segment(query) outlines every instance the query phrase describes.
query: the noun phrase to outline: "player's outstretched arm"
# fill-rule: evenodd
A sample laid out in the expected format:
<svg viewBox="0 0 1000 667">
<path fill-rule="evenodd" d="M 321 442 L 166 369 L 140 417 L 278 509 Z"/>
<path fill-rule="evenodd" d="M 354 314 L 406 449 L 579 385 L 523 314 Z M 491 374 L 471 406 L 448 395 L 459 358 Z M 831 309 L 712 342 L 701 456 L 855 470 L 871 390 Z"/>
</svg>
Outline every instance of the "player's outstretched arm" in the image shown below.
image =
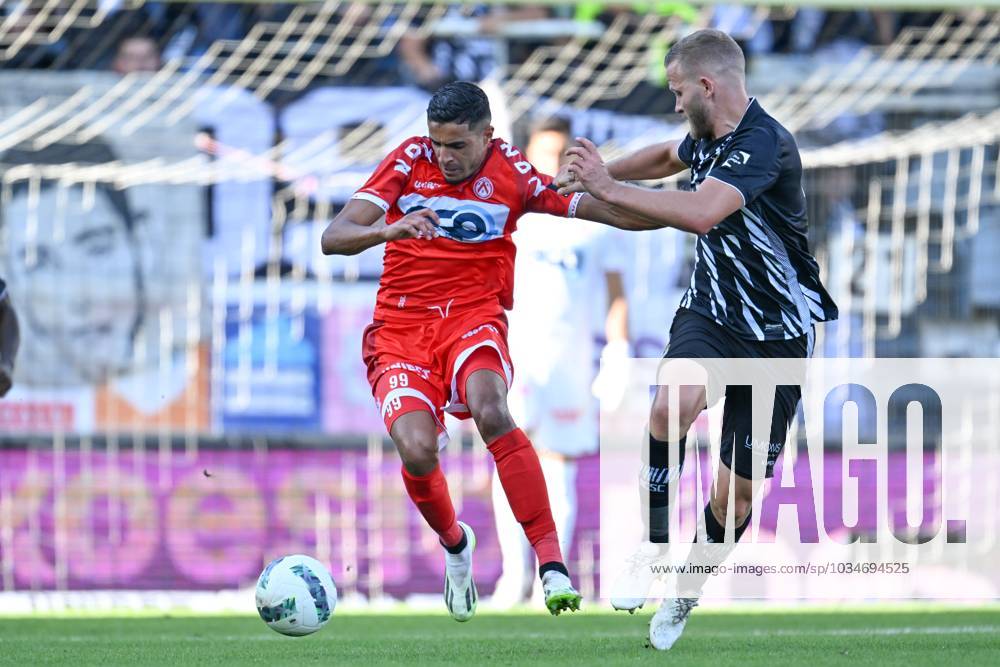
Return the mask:
<svg viewBox="0 0 1000 667">
<path fill-rule="evenodd" d="M 652 222 L 655 227 L 672 227 L 697 234 L 704 234 L 728 216 L 744 206 L 743 195 L 736 188 L 715 179 L 706 179 L 695 192 L 654 190 L 619 182 L 612 177 L 593 143 L 586 139 L 579 139 L 581 145 L 566 152 L 571 157 L 568 170 L 589 194 L 611 206 Z M 614 225 L 624 229 L 636 228 Z"/>
<path fill-rule="evenodd" d="M 666 178 L 687 169 L 687 165 L 678 158 L 677 151 L 680 141 L 673 140 L 648 146 L 608 162 L 606 166 L 611 177 L 616 180 L 646 180 Z M 583 185 L 569 171 L 569 163 L 565 163 L 554 178 L 555 185 L 560 188 L 560 194 L 586 191 Z"/>
<path fill-rule="evenodd" d="M 438 236 L 439 218 L 433 210 L 423 209 L 409 213 L 391 225 L 385 224 L 383 211 L 380 207 L 366 200 L 352 199 L 345 206 L 334 218 L 323 233 L 321 240 L 322 252 L 327 255 L 337 254 L 344 255 L 353 255 L 385 242 L 408 238 L 429 240 Z"/>
<path fill-rule="evenodd" d="M 657 229 L 664 226 L 658 222 L 636 214 L 628 210 L 597 199 L 589 194 L 584 194 L 576 208 L 576 217 L 582 219 L 605 224 L 620 229 L 631 231 L 639 231 Z"/>
<path fill-rule="evenodd" d="M 677 151 L 681 141 L 673 140 L 648 146 L 627 155 L 614 159 L 607 164 L 610 173 L 617 180 L 646 180 L 666 178 L 687 169 L 687 165 L 678 158 Z"/>
</svg>

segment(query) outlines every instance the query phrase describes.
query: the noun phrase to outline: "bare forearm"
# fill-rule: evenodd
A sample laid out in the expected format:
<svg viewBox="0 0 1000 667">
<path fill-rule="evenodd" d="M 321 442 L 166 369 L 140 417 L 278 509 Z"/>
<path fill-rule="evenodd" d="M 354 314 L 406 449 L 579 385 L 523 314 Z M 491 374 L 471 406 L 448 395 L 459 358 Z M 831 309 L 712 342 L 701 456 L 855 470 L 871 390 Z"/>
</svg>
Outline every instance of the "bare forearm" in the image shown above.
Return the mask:
<svg viewBox="0 0 1000 667">
<path fill-rule="evenodd" d="M 621 212 L 620 216 L 629 226 L 606 221 L 600 218 L 590 218 L 626 229 L 648 229 L 660 227 L 670 227 L 701 235 L 745 205 L 747 195 L 735 185 L 715 178 L 707 179 L 693 192 L 654 190 L 617 181 L 614 175 L 602 161 L 596 145 L 586 138 L 578 138 L 580 144 L 566 151 L 569 158 L 567 172 L 570 182 L 574 179 L 596 199 Z M 670 148 L 674 157 L 670 164 L 684 165 L 676 156 L 676 149 Z M 593 209 L 602 214 L 605 209 L 596 205 Z M 640 226 L 634 226 L 634 218 L 638 218 Z"/>
<path fill-rule="evenodd" d="M 665 142 L 645 147 L 627 155 L 615 159 L 607 163 L 607 168 L 611 176 L 617 180 L 643 180 L 664 178 L 679 172 L 683 169 L 683 165 L 677 165 L 674 156 L 674 150 L 675 142 Z"/>
<path fill-rule="evenodd" d="M 628 330 L 627 321 L 628 317 L 627 304 L 624 298 L 614 300 L 611 305 L 606 322 L 605 332 L 606 338 L 609 342 L 618 341 L 628 341 Z"/>
<path fill-rule="evenodd" d="M 608 220 L 599 221 L 620 229 L 632 231 L 643 231 L 657 229 L 663 227 L 660 223 L 647 217 L 640 215 L 619 206 L 608 204 L 609 210 Z"/>
<path fill-rule="evenodd" d="M 649 225 L 645 229 L 671 227 L 695 234 L 704 234 L 719 221 L 710 219 L 698 204 L 695 193 L 682 191 L 654 190 L 618 182 L 602 197 L 604 201 L 614 209 L 619 210 L 630 219 L 635 218 L 646 220 Z"/>
<path fill-rule="evenodd" d="M 629 231 L 639 231 L 655 229 L 664 226 L 659 223 L 620 207 L 601 200 L 587 194 L 583 198 L 577 208 L 577 217 Z"/>
<path fill-rule="evenodd" d="M 371 225 L 361 225 L 348 220 L 337 220 L 324 231 L 321 240 L 322 252 L 326 255 L 354 255 L 385 242 L 383 231 L 386 227 L 385 222 L 377 222 Z"/>
</svg>

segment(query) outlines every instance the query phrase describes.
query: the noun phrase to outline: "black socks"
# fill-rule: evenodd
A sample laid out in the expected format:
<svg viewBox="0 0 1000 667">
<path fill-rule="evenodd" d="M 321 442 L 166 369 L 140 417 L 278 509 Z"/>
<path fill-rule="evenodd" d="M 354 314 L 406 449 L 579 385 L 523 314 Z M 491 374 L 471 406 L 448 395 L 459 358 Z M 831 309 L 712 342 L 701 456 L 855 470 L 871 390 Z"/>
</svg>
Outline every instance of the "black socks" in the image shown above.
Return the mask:
<svg viewBox="0 0 1000 667">
<path fill-rule="evenodd" d="M 710 503 L 705 505 L 704 512 L 706 534 L 710 542 L 721 543 L 725 541 L 725 527 L 719 523 L 711 509 Z M 741 526 L 735 528 L 735 542 L 738 542 L 750 524 L 751 516 L 749 512 Z"/>
<path fill-rule="evenodd" d="M 671 469 L 669 455 L 671 444 L 656 438 L 650 433 L 648 447 L 648 464 L 643 471 L 642 480 L 648 488 L 649 512 L 649 538 L 652 543 L 663 544 L 669 542 L 669 482 L 679 479 L 684 460 L 686 448 L 686 437 L 681 439 L 678 444 L 679 448 L 676 465 Z"/>
</svg>

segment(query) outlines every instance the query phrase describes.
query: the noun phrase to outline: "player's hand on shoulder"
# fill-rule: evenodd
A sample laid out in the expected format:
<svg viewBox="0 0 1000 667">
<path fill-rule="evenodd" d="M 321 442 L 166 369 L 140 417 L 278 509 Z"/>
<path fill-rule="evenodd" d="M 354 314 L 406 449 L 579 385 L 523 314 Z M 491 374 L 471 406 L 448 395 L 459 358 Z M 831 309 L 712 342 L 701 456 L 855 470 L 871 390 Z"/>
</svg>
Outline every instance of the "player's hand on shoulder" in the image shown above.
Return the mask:
<svg viewBox="0 0 1000 667">
<path fill-rule="evenodd" d="M 440 221 L 436 213 L 432 209 L 424 208 L 407 214 L 394 223 L 383 228 L 382 235 L 386 242 L 403 239 L 433 239 L 440 235 L 438 228 Z"/>
</svg>

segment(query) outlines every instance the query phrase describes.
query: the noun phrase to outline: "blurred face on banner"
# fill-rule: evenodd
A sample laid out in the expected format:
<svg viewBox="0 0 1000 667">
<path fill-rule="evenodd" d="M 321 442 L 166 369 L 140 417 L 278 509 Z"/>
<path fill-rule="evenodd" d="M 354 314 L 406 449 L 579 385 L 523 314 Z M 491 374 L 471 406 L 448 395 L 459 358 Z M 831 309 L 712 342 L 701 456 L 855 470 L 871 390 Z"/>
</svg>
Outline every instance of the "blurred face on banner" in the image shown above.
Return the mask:
<svg viewBox="0 0 1000 667">
<path fill-rule="evenodd" d="M 142 310 L 143 293 L 135 241 L 123 206 L 124 193 L 117 202 L 105 187 L 97 187 L 89 194 L 81 185 L 63 186 L 46 182 L 37 192 L 37 199 L 24 184 L 16 188 L 1 212 L 7 236 L 6 276 L 22 319 L 22 339 L 33 361 L 18 365 L 19 380 L 27 385 L 63 386 L 101 382 L 130 366 L 134 335 Z"/>
</svg>

